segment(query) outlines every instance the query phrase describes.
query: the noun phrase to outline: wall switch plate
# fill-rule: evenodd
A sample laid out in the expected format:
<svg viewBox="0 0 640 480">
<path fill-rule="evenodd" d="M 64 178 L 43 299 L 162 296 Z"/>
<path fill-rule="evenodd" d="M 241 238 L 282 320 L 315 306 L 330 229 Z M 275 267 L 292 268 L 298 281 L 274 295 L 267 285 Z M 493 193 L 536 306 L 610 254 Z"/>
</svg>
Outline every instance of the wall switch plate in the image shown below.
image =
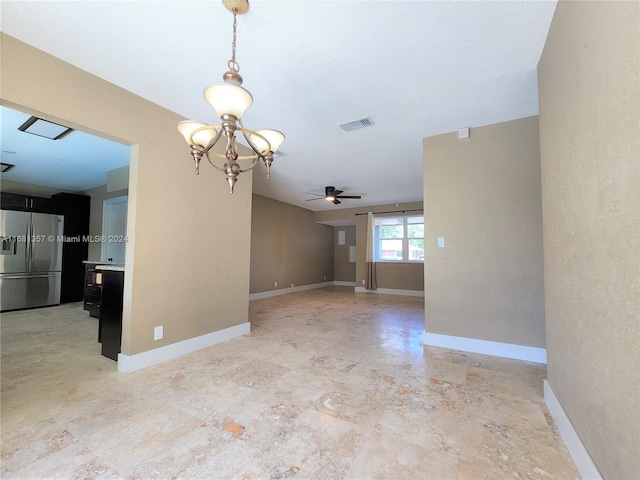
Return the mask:
<svg viewBox="0 0 640 480">
<path fill-rule="evenodd" d="M 327 275 L 323 276 L 323 280 L 325 280 L 326 282 L 327 277 L 325 276 Z"/>
<path fill-rule="evenodd" d="M 362 283 L 364 285 L 365 285 L 365 281 L 363 278 Z"/>
<path fill-rule="evenodd" d="M 276 282 L 278 281 L 274 282 L 274 287 L 277 287 L 278 286 L 278 282 Z"/>
<path fill-rule="evenodd" d="M 443 237 L 438 237 L 437 240 L 437 247 L 440 248 L 445 248 L 445 238 Z"/>
<path fill-rule="evenodd" d="M 291 288 L 292 288 L 296 285 L 293 284 L 291 284 Z"/>
<path fill-rule="evenodd" d="M 162 339 L 163 339 L 163 326 L 157 326 L 155 327 L 154 328 L 154 341 L 156 341 Z"/>
</svg>

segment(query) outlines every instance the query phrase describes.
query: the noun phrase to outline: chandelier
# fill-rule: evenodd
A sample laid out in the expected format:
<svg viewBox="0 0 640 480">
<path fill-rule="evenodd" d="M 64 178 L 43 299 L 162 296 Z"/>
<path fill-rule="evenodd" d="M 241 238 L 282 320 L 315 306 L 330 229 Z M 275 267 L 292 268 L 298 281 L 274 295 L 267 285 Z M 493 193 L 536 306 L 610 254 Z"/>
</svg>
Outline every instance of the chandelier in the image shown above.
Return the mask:
<svg viewBox="0 0 640 480">
<path fill-rule="evenodd" d="M 195 174 L 199 175 L 199 164 L 204 155 L 211 165 L 225 174 L 231 194 L 240 173 L 252 170 L 262 159 L 267 169 L 267 179 L 270 179 L 270 169 L 275 153 L 285 138 L 283 134 L 276 130 L 261 130 L 255 131 L 244 128 L 241 119 L 242 114 L 252 105 L 253 97 L 242 85 L 243 80 L 239 73 L 240 67 L 236 60 L 236 47 L 237 29 L 236 16 L 248 12 L 248 0 L 222 0 L 223 4 L 233 15 L 233 34 L 231 59 L 227 62 L 229 70 L 223 74 L 223 82 L 210 85 L 204 91 L 205 100 L 213 107 L 222 122 L 217 125 L 210 125 L 190 120 L 179 122 L 177 127 L 191 149 L 191 154 L 195 163 Z M 248 155 L 238 155 L 237 132 L 241 133 L 253 153 Z M 223 138 L 227 141 L 224 154 L 211 149 Z M 241 168 L 238 162 L 245 160 L 252 163 L 246 168 Z M 213 158 L 226 160 L 223 167 L 216 165 Z"/>
</svg>

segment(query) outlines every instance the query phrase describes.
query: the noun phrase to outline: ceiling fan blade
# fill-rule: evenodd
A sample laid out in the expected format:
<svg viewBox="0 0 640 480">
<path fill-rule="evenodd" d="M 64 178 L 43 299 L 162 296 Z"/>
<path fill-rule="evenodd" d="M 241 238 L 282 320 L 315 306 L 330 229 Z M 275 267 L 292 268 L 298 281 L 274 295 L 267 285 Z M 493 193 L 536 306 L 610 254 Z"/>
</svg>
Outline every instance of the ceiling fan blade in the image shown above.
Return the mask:
<svg viewBox="0 0 640 480">
<path fill-rule="evenodd" d="M 341 196 L 335 198 L 346 199 L 361 199 L 362 197 L 358 195 L 359 196 Z"/>
<path fill-rule="evenodd" d="M 341 204 L 342 202 L 341 203 L 337 198 L 333 200 L 333 203 L 337 205 L 337 204 Z"/>
<path fill-rule="evenodd" d="M 320 194 L 312 192 L 302 192 L 300 193 L 311 195 L 320 196 L 318 197 L 322 197 L 326 196 L 324 194 Z"/>
<path fill-rule="evenodd" d="M 321 196 L 321 197 L 309 199 L 304 200 L 306 201 L 312 201 L 317 200 L 324 199 L 324 196 Z"/>
<path fill-rule="evenodd" d="M 335 197 L 339 195 L 344 192 L 341 190 L 334 190 L 333 192 L 333 196 Z"/>
</svg>

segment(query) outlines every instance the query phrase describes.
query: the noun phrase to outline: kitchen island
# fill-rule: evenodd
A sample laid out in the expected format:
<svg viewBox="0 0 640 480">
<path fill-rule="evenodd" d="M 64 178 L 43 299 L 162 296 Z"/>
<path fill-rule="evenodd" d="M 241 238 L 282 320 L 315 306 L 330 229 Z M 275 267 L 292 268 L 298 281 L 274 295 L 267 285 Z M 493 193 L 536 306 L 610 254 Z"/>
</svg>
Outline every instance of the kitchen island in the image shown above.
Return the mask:
<svg viewBox="0 0 640 480">
<path fill-rule="evenodd" d="M 83 263 L 85 267 L 84 292 L 84 303 L 83 308 L 88 311 L 90 316 L 96 318 L 100 318 L 101 296 L 101 273 L 95 270 L 98 265 L 124 267 L 124 263 L 117 263 L 100 261 L 84 260 Z"/>
<path fill-rule="evenodd" d="M 101 293 L 101 299 L 99 323 L 99 340 L 102 345 L 101 354 L 117 362 L 121 347 L 122 328 L 123 289 L 124 283 L 124 265 L 109 264 L 96 264 L 94 268 L 96 272 L 100 277 Z"/>
</svg>

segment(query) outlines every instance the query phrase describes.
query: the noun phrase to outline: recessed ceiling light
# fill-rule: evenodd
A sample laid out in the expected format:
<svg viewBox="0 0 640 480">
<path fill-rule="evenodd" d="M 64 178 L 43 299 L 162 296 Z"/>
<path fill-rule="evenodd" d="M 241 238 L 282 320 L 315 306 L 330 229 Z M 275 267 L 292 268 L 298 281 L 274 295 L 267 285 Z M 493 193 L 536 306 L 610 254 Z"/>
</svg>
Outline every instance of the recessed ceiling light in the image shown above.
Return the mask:
<svg viewBox="0 0 640 480">
<path fill-rule="evenodd" d="M 44 120 L 34 116 L 32 116 L 18 128 L 18 130 L 53 140 L 59 140 L 75 130 L 68 127 Z"/>
<path fill-rule="evenodd" d="M 2 162 L 0 162 L 0 173 L 4 173 L 8 171 L 14 167 L 15 165 Z"/>
</svg>

